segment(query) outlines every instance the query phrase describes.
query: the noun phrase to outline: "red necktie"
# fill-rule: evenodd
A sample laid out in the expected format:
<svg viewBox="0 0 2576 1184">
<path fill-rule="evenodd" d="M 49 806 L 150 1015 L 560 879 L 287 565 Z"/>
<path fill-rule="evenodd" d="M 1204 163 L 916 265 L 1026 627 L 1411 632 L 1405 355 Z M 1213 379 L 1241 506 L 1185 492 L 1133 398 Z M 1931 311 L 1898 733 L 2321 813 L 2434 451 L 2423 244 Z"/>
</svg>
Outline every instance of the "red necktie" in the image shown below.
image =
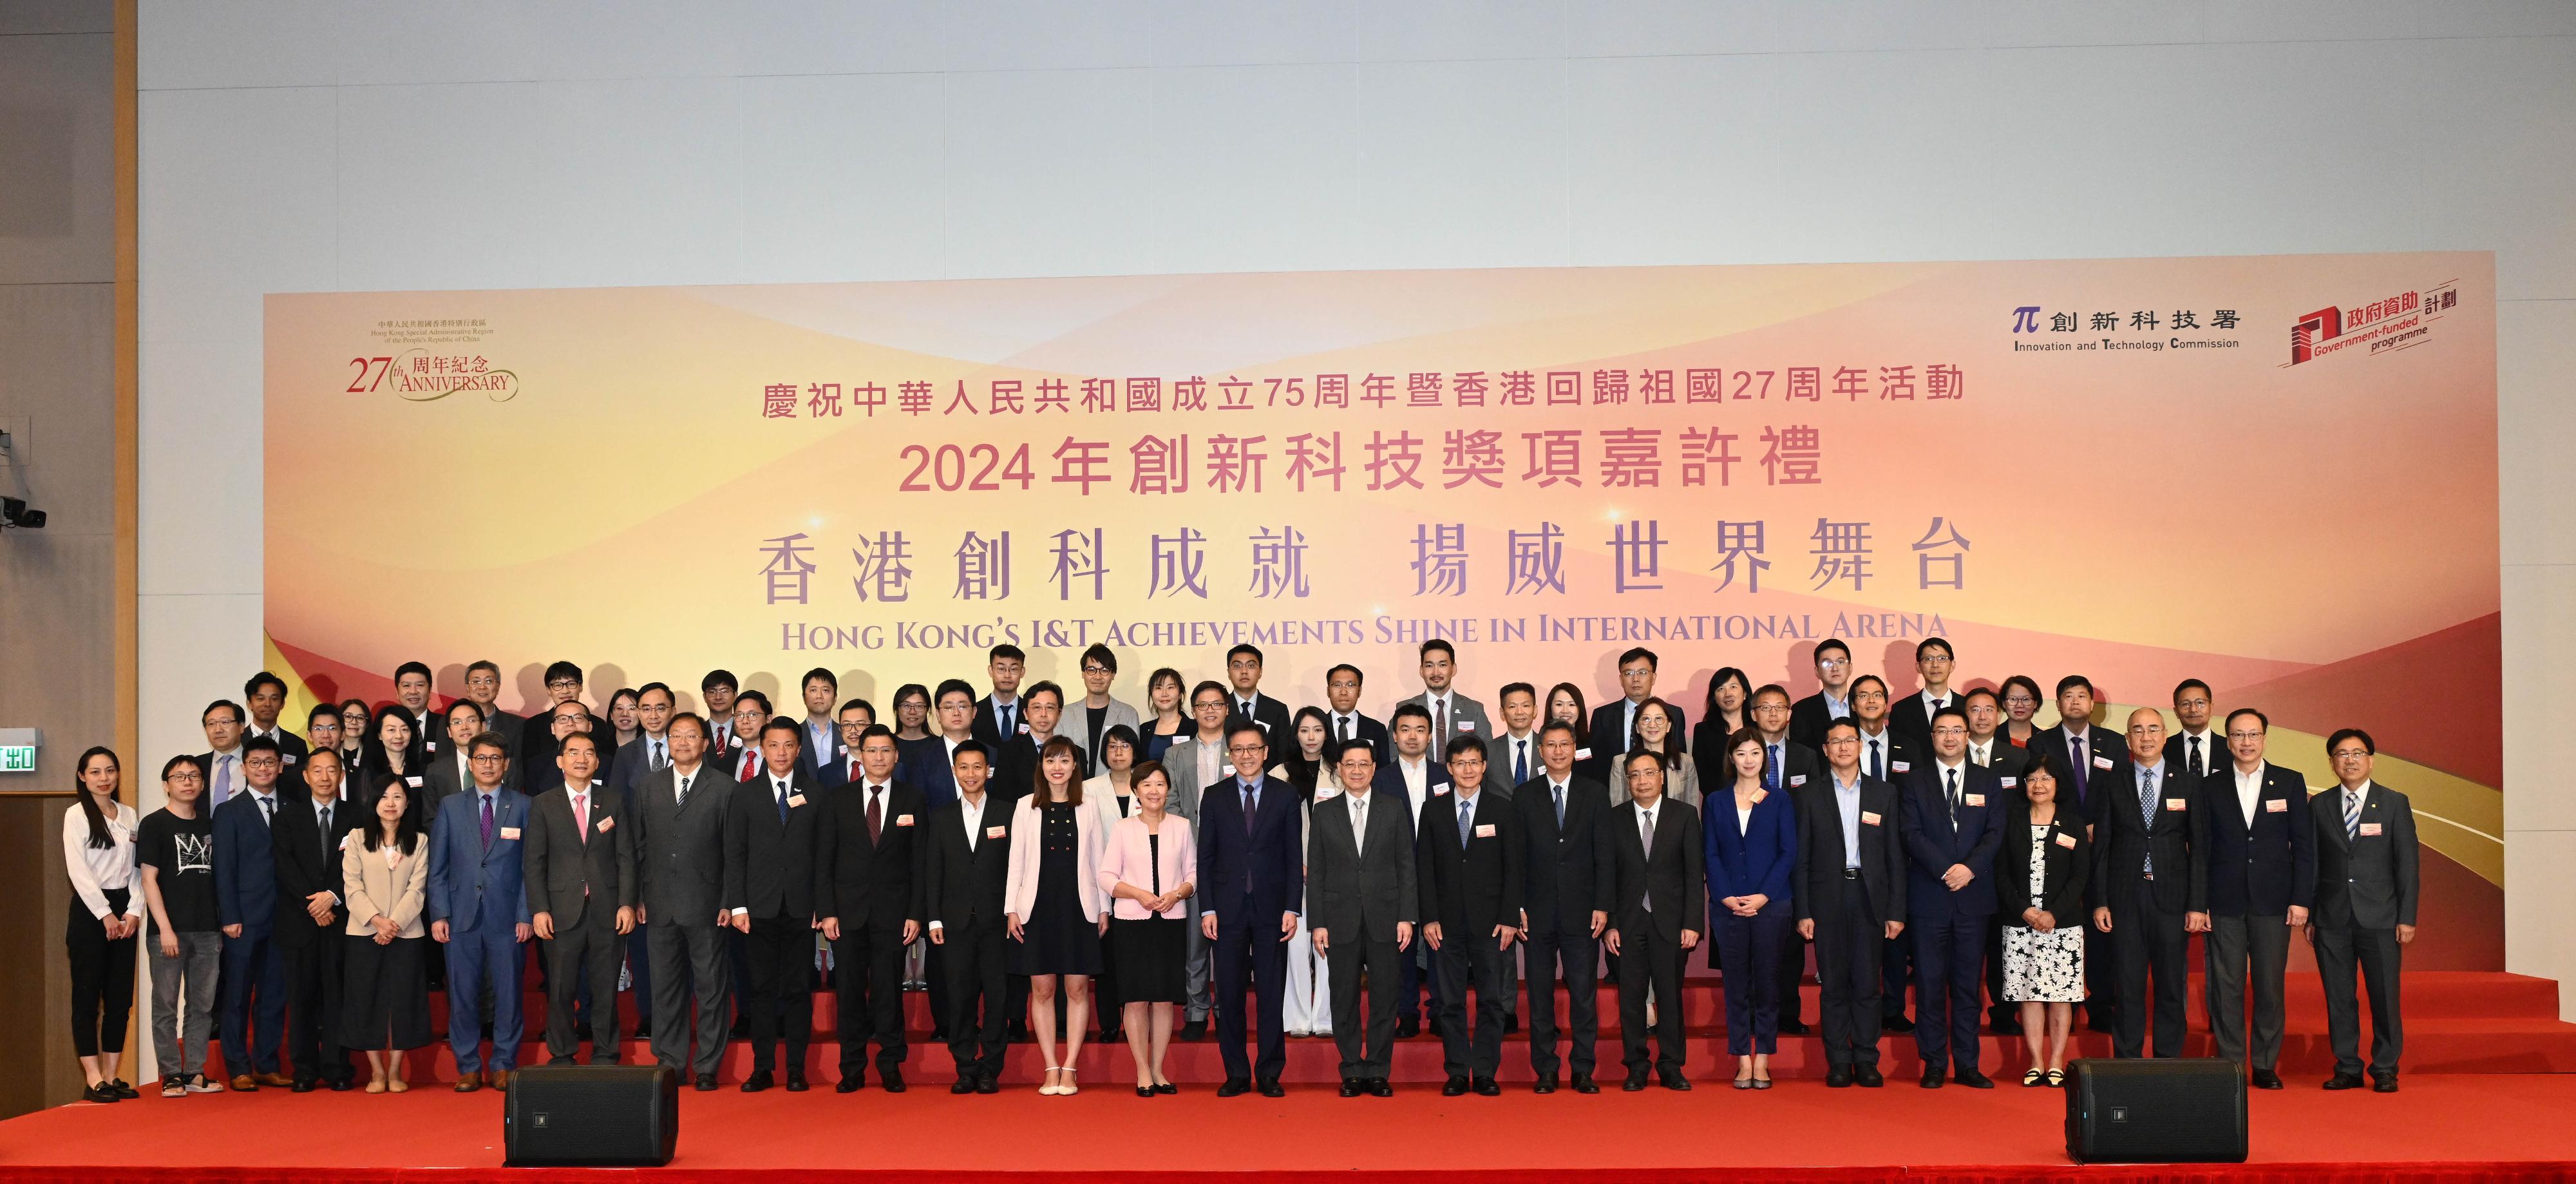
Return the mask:
<svg viewBox="0 0 2576 1184">
<path fill-rule="evenodd" d="M 874 792 L 868 792 L 865 816 L 871 844 L 880 842 L 882 821 L 881 806 Z"/>
<path fill-rule="evenodd" d="M 752 776 L 755 770 L 758 755 L 756 751 L 746 748 L 740 773 L 736 780 L 747 782 Z"/>
</svg>

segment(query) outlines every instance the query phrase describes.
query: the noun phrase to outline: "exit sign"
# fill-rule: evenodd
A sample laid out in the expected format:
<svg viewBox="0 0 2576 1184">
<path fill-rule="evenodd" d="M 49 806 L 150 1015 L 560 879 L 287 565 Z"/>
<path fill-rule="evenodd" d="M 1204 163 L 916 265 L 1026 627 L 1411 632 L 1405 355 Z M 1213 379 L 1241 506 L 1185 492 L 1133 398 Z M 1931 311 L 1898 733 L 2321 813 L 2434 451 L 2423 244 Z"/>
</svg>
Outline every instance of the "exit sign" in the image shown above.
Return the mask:
<svg viewBox="0 0 2576 1184">
<path fill-rule="evenodd" d="M 35 770 L 37 748 L 33 745 L 0 745 L 0 773 L 31 772 Z"/>
</svg>

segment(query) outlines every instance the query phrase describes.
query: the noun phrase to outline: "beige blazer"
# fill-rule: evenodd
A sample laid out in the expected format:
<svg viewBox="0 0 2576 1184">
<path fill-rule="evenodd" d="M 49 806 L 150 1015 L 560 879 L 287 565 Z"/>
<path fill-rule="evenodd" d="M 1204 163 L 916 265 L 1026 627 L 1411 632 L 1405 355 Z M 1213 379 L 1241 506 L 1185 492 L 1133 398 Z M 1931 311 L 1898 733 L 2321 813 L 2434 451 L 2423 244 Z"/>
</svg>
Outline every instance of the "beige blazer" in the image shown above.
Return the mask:
<svg viewBox="0 0 2576 1184">
<path fill-rule="evenodd" d="M 380 914 L 391 917 L 399 927 L 399 938 L 419 938 L 426 934 L 423 918 L 428 867 L 428 840 L 425 833 L 418 839 L 416 852 L 399 856 L 391 846 L 368 852 L 361 832 L 351 831 L 342 853 L 344 896 L 348 910 L 347 934 L 371 938 L 375 932 L 373 918 Z"/>
</svg>

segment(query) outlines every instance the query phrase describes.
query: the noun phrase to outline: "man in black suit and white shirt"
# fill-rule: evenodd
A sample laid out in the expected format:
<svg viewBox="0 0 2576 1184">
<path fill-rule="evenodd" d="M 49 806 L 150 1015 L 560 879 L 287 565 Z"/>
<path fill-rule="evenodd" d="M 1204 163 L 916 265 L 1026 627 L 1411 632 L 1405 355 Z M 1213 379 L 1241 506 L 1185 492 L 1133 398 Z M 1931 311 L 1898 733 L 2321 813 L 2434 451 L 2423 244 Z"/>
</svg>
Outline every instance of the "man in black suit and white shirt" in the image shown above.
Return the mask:
<svg viewBox="0 0 2576 1184">
<path fill-rule="evenodd" d="M 773 717 L 758 734 L 763 767 L 757 779 L 736 790 L 732 800 L 735 821 L 727 827 L 726 902 L 732 927 L 747 936 L 750 982 L 747 1002 L 753 1053 L 752 1070 L 741 1086 L 742 1092 L 758 1092 L 771 1086 L 782 1020 L 786 1045 L 786 1089 L 797 1093 L 809 1088 L 803 1068 L 811 1020 L 810 978 L 814 961 L 814 854 L 823 811 L 819 787 L 799 766 L 802 729 L 794 720 Z"/>
<path fill-rule="evenodd" d="M 271 828 L 278 902 L 274 934 L 284 968 L 289 1004 L 288 1045 L 295 1093 L 324 1086 L 342 1093 L 354 1087 L 354 1072 L 340 1039 L 346 913 L 341 847 L 350 833 L 365 824 L 361 807 L 341 797 L 339 753 L 330 750 L 306 760 L 298 777 L 279 784 L 302 783 L 306 794 L 280 794 L 277 814 Z"/>
<path fill-rule="evenodd" d="M 1884 680 L 1875 675 L 1863 675 L 1852 682 L 1852 700 L 1859 747 L 1859 767 L 1864 775 L 1900 787 L 1913 768 L 1929 758 L 1914 738 L 1889 726 L 1889 692 Z M 1882 953 L 1882 1028 L 1900 1034 L 1913 1032 L 1915 1023 L 1905 1017 L 1908 987 L 1915 984 L 1913 941 L 1890 940 Z"/>
<path fill-rule="evenodd" d="M 1954 665 L 1953 651 L 1945 639 L 1933 635 L 1919 641 L 1916 650 L 1916 666 L 1923 688 L 1920 692 L 1890 706 L 1890 723 L 1896 730 L 1915 739 L 1919 746 L 1929 746 L 1932 715 L 1957 703 L 1957 694 L 1950 686 Z"/>
<path fill-rule="evenodd" d="M 2177 726 L 2167 739 L 2164 755 L 2167 762 L 2196 784 L 2226 766 L 2220 754 L 2227 741 L 2224 734 L 2212 728 L 2212 693 L 2207 683 L 2191 677 L 2177 685 L 2172 695 Z"/>
<path fill-rule="evenodd" d="M 285 770 L 292 774 L 300 774 L 302 760 L 310 750 L 306 739 L 283 730 L 278 721 L 288 695 L 284 680 L 264 669 L 249 679 L 244 688 L 250 719 L 244 738 L 264 735 L 278 744 Z"/>
<path fill-rule="evenodd" d="M 1818 643 L 1811 654 L 1821 686 L 1820 691 L 1794 703 L 1789 728 L 1790 739 L 1821 752 L 1826 728 L 1836 719 L 1851 718 L 1850 683 L 1856 674 L 1849 646 L 1840 639 L 1828 638 Z"/>
<path fill-rule="evenodd" d="M 1345 663 L 1333 666 L 1327 672 L 1327 733 L 1326 752 L 1336 751 L 1341 743 L 1355 738 L 1370 744 L 1375 762 L 1381 766 L 1394 759 L 1391 738 L 1385 723 L 1358 712 L 1357 705 L 1365 677 L 1356 666 Z"/>
<path fill-rule="evenodd" d="M 1620 957 L 1619 994 L 1627 1076 L 1622 1088 L 1633 1093 L 1646 1088 L 1650 1063 L 1665 1089 L 1686 1090 L 1681 971 L 1683 956 L 1697 945 L 1706 928 L 1705 857 L 1698 814 L 1690 805 L 1664 796 L 1665 768 L 1661 754 L 1643 748 L 1631 754 L 1626 774 L 1631 800 L 1612 810 L 1599 831 L 1596 858 L 1603 870 L 1610 923 L 1604 945 Z M 1656 1022 L 1649 1026 L 1644 1008 L 1650 983 L 1661 1004 Z"/>
<path fill-rule="evenodd" d="M 1229 717 L 1246 719 L 1262 727 L 1274 750 L 1285 751 L 1295 745 L 1290 711 L 1282 700 L 1260 694 L 1259 684 L 1265 666 L 1262 652 L 1255 646 L 1245 643 L 1233 646 L 1227 653 L 1228 703 Z"/>
<path fill-rule="evenodd" d="M 1605 787 L 1573 773 L 1577 743 L 1573 724 L 1552 720 L 1538 732 L 1542 772 L 1516 789 L 1514 803 L 1526 841 L 1523 917 L 1531 1058 L 1538 1094 L 1555 1092 L 1559 1063 L 1555 1003 L 1560 977 L 1569 996 L 1570 1056 L 1574 1088 L 1581 1093 L 1598 1093 L 1594 1080 L 1600 937 L 1606 927 L 1597 831 L 1608 813 Z"/>
<path fill-rule="evenodd" d="M 1879 964 L 1887 944 L 1901 939 L 1907 914 L 1905 858 L 1901 838 L 1900 800 L 1895 789 L 1860 772 L 1858 726 L 1849 720 L 1836 720 L 1825 731 L 1828 781 L 1814 792 L 1793 797 L 1798 813 L 1797 891 L 1793 894 L 1799 934 L 1815 943 L 1820 987 L 1820 1019 L 1828 1065 L 1828 1087 L 1882 1087 L 1878 1045 L 1882 1016 L 1877 994 L 1883 989 Z"/>
<path fill-rule="evenodd" d="M 1439 997 L 1436 1026 L 1444 1043 L 1445 1096 L 1457 1096 L 1472 1088 L 1481 1096 L 1495 1096 L 1504 1015 L 1514 991 L 1511 946 L 1518 937 L 1526 855 L 1510 799 L 1483 791 L 1487 768 L 1483 738 L 1461 734 L 1450 739 L 1446 758 L 1453 792 L 1433 798 L 1422 811 L 1415 859 L 1422 892 L 1423 941 L 1431 951 Z M 1476 997 L 1475 1020 L 1471 1027 L 1467 1000 L 1471 987 Z"/>
<path fill-rule="evenodd" d="M 1639 745 L 1634 723 L 1637 709 L 1653 698 L 1659 658 L 1653 651 L 1638 646 L 1623 652 L 1617 667 L 1622 693 L 1621 699 L 1603 704 L 1593 711 L 1588 736 L 1595 753 L 1616 756 Z M 1677 704 L 1666 703 L 1674 736 L 1688 736 L 1685 714 Z"/>
<path fill-rule="evenodd" d="M 2355 969 L 2365 978 L 2373 1031 L 2369 1071 L 2375 1092 L 2396 1092 L 2403 1037 L 2400 980 L 2403 947 L 2414 939 L 2420 886 L 2420 851 L 2410 802 L 2405 795 L 2371 780 L 2376 743 L 2361 729 L 2345 727 L 2329 738 L 2327 750 L 2339 784 L 2312 803 L 2317 839 L 2317 892 L 2309 929 L 2327 1002 L 2329 1031 L 2338 1066 L 2325 1089 L 2358 1089 L 2363 1065 L 2358 1052 L 2359 1016 L 2355 998 Z"/>
<path fill-rule="evenodd" d="M 1993 689 L 1978 688 L 1957 696 L 1967 718 L 1967 756 L 1970 764 L 1994 772 L 2006 801 L 2017 801 L 2022 795 L 2020 780 L 2030 761 L 2030 750 L 2012 745 L 1999 731 L 2004 717 L 2000 700 Z M 1989 925 L 1986 965 L 1990 1027 L 1997 1035 L 2018 1035 L 2021 1031 L 2017 1006 L 2006 997 L 2001 936 L 2006 920 L 1999 909 Z"/>
<path fill-rule="evenodd" d="M 1397 979 L 1393 964 L 1409 954 L 1422 901 L 1415 855 L 1415 830 L 1405 800 L 1372 787 L 1377 780 L 1374 755 L 1363 741 L 1342 743 L 1335 758 L 1345 792 L 1312 806 L 1307 853 L 1308 922 L 1317 953 L 1329 955 L 1334 1037 L 1341 1054 L 1341 1097 L 1393 1095 L 1388 1081 Z M 1368 979 L 1365 1028 L 1362 1021 L 1361 980 Z"/>
<path fill-rule="evenodd" d="M 818 911 L 826 939 L 834 944 L 841 1047 L 838 1092 L 853 1092 L 863 1085 L 866 1046 L 872 1035 L 877 1042 L 880 1080 L 888 1092 L 904 1092 L 901 1067 L 908 1055 L 903 1019 L 902 971 L 906 948 L 919 935 L 926 905 L 928 844 L 921 824 L 930 812 L 919 791 L 894 779 L 898 747 L 890 729 L 873 724 L 863 731 L 856 747 L 861 773 L 848 783 L 829 790 L 816 858 Z"/>
<path fill-rule="evenodd" d="M 2163 760 L 2164 723 L 2157 708 L 2134 709 L 2128 720 L 2128 757 L 2095 785 L 2100 812 L 2094 824 L 2093 918 L 2096 930 L 2109 935 L 2121 1003 L 2113 1055 L 2133 1059 L 2145 1051 L 2152 1008 L 2154 1056 L 2178 1057 L 2184 1039 L 2188 933 L 2208 931 L 2208 844 L 2201 811 L 2192 808 L 2201 788 Z"/>
<path fill-rule="evenodd" d="M 669 729 L 672 764 L 647 775 L 627 805 L 635 832 L 637 922 L 647 925 L 654 991 L 652 1048 L 660 1065 L 693 1071 L 696 1090 L 712 1091 L 725 1050 L 730 1010 L 731 964 L 718 928 L 730 922 L 723 889 L 735 784 L 723 771 L 704 761 L 708 725 L 692 712 L 675 715 Z M 696 1004 L 693 1055 L 691 997 L 693 986 Z"/>
<path fill-rule="evenodd" d="M 546 1036 L 551 1064 L 570 1064 L 579 1048 L 574 1004 L 584 975 L 596 1001 L 588 1010 L 593 1064 L 617 1064 L 620 1059 L 617 1006 L 619 971 L 634 924 L 634 827 L 622 825 L 625 797 L 596 778 L 599 738 L 585 731 L 564 737 L 556 759 L 561 784 L 531 800 L 527 835 L 522 846 L 523 870 L 534 935 L 546 943 L 548 1009 Z"/>
<path fill-rule="evenodd" d="M 923 874 L 928 939 L 943 953 L 933 964 L 940 978 L 936 988 L 947 994 L 948 1042 L 958 1077 L 949 1092 L 995 1094 L 1004 1059 L 1006 894 L 1011 845 L 1011 803 L 986 793 L 991 758 L 985 744 L 969 737 L 954 749 L 951 774 L 957 797 L 931 811 Z"/>
<path fill-rule="evenodd" d="M 1025 655 L 1019 647 L 1006 643 L 993 646 L 988 655 L 988 678 L 993 691 L 977 703 L 973 727 L 974 737 L 992 747 L 1016 738 L 1026 731 L 1025 706 L 1018 693 L 1025 671 Z"/>
<path fill-rule="evenodd" d="M 2255 1087 L 2283 1089 L 2276 1067 L 2283 1033 L 2285 972 L 2291 931 L 2306 927 L 2316 888 L 2316 835 L 2303 775 L 2265 761 L 2268 721 L 2261 711 L 2246 706 L 2228 714 L 2226 741 L 2232 760 L 2203 778 L 2198 806 L 2209 841 L 2208 857 L 2210 930 L 2203 943 L 2206 1008 L 2218 1057 L 2250 1064 Z M 2245 1003 L 2250 976 L 2253 1004 L 2249 1062 Z"/>
</svg>

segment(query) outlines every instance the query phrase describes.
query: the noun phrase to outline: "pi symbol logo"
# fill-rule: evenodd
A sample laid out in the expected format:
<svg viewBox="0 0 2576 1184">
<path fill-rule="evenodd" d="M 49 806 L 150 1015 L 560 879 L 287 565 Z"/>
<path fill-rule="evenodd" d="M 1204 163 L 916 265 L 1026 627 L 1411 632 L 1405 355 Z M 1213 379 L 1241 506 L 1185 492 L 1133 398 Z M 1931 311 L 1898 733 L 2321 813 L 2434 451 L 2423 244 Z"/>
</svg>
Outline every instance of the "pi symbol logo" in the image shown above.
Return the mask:
<svg viewBox="0 0 2576 1184">
<path fill-rule="evenodd" d="M 2014 309 L 2013 333 L 2035 333 L 2040 331 L 2036 319 L 2041 306 L 2021 306 Z"/>
</svg>

